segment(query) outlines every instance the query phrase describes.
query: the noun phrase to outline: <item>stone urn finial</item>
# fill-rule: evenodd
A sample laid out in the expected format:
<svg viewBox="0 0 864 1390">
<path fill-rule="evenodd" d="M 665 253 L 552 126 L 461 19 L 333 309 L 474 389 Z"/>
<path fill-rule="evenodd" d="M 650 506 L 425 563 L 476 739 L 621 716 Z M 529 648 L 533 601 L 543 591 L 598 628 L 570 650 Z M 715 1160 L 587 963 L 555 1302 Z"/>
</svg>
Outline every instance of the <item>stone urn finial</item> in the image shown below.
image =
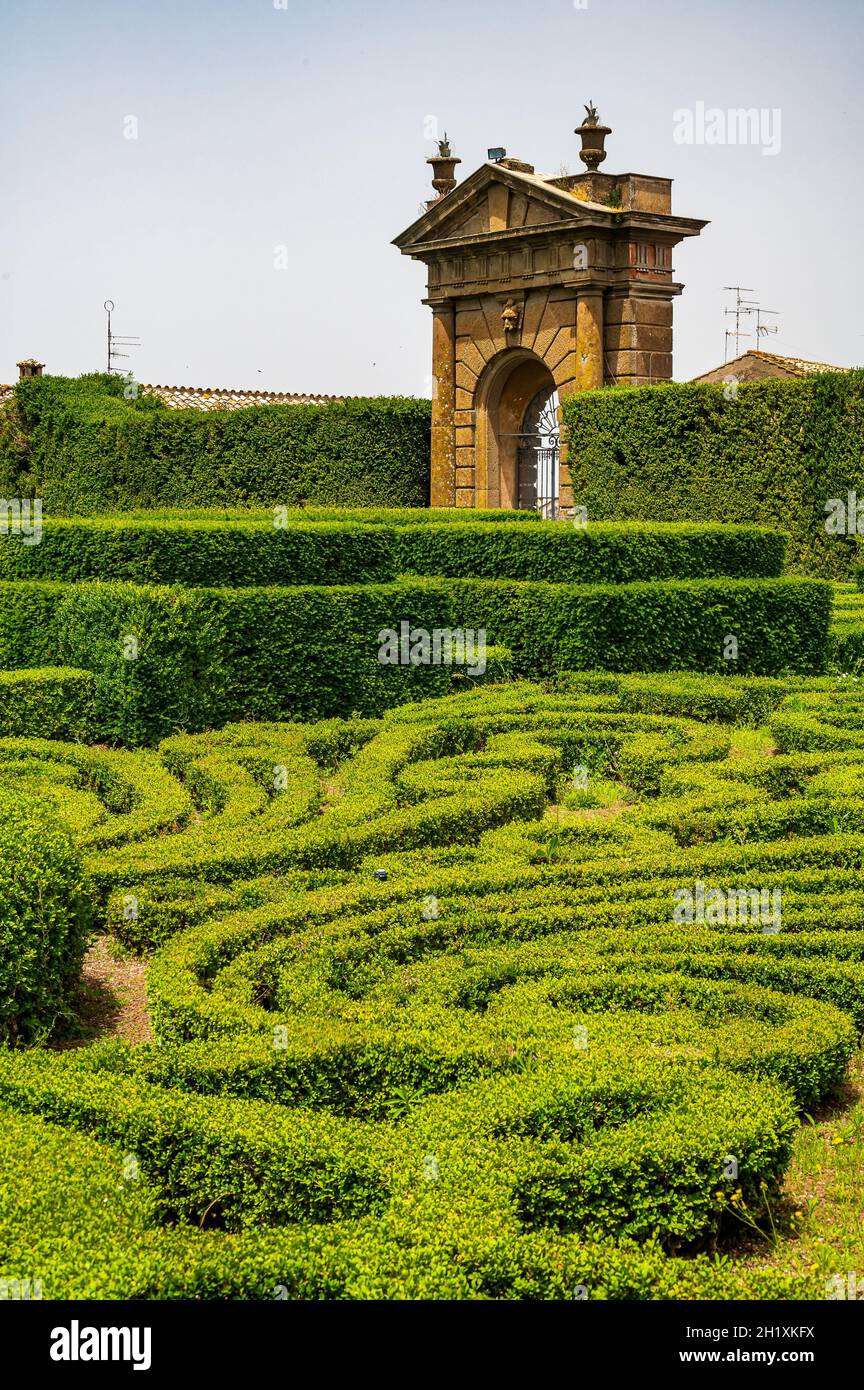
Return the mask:
<svg viewBox="0 0 864 1390">
<path fill-rule="evenodd" d="M 431 165 L 433 174 L 432 185 L 436 192 L 436 202 L 454 189 L 457 181 L 454 175 L 455 166 L 462 161 L 457 157 L 453 156 L 449 140 L 445 131 L 443 138 L 437 141 L 438 149 L 437 155 L 429 157 L 426 162 Z"/>
<path fill-rule="evenodd" d="M 574 132 L 581 137 L 582 147 L 579 154 L 589 171 L 595 171 L 606 158 L 605 141 L 606 136 L 611 133 L 611 128 L 601 124 L 597 111 L 591 101 L 585 107 L 586 115 L 582 123 Z"/>
</svg>

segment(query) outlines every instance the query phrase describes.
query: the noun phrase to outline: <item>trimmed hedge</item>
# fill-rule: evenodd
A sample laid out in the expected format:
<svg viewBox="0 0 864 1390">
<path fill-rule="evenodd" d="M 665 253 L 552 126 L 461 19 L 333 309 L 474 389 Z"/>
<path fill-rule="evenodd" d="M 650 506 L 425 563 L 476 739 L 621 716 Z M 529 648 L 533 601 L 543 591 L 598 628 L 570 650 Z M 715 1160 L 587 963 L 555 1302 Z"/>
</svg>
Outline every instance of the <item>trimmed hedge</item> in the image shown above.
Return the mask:
<svg viewBox="0 0 864 1390">
<path fill-rule="evenodd" d="M 656 581 L 681 578 L 773 578 L 782 574 L 786 539 L 779 533 L 753 526 L 713 526 L 634 524 L 592 524 L 579 529 L 566 522 L 544 522 L 541 527 L 513 529 L 502 525 L 431 527 L 404 526 L 398 531 L 402 572 L 468 578 L 508 579 L 587 584 Z"/>
<path fill-rule="evenodd" d="M 491 521 L 521 524 L 539 524 L 543 519 L 538 511 L 506 509 L 458 508 L 366 507 L 305 505 L 280 509 L 278 514 L 280 523 L 290 527 L 296 524 L 332 522 L 350 522 L 357 525 L 384 525 L 395 526 L 412 525 L 473 524 Z M 96 522 L 107 519 L 116 525 L 198 521 L 213 523 L 233 522 L 274 524 L 275 507 L 227 506 L 191 507 L 162 507 L 102 514 L 89 519 Z"/>
<path fill-rule="evenodd" d="M 394 533 L 390 526 L 349 523 L 293 523 L 290 528 L 275 528 L 272 518 L 253 522 L 180 521 L 152 522 L 122 518 L 87 520 L 53 519 L 44 523 L 40 545 L 23 547 L 14 536 L 0 536 L 0 577 L 4 580 L 119 580 L 147 584 L 169 583 L 193 587 L 316 584 L 332 585 L 385 582 L 396 577 Z"/>
<path fill-rule="evenodd" d="M 486 1234 L 461 1264 L 452 1259 L 451 1230 L 426 1231 L 421 1240 L 396 1246 L 380 1242 L 374 1229 L 357 1222 L 351 1246 L 339 1241 L 329 1225 L 284 1227 L 231 1234 L 179 1225 L 162 1229 L 154 1224 L 154 1188 L 127 1151 L 30 1114 L 20 1114 L 4 1106 L 0 1128 L 0 1271 L 6 1298 L 79 1299 L 273 1299 L 282 1295 L 293 1298 L 572 1298 L 580 1285 L 594 1296 L 621 1299 L 668 1298 L 801 1297 L 800 1279 L 737 1270 L 715 1257 L 672 1258 L 657 1244 L 619 1248 L 543 1231 L 526 1234 L 517 1244 L 508 1236 Z"/>
<path fill-rule="evenodd" d="M 444 665 L 389 665 L 378 662 L 380 631 L 406 623 L 428 629 L 452 627 L 450 597 L 442 587 L 420 581 L 346 588 L 167 589 L 117 584 L 70 585 L 56 620 L 57 654 L 64 663 L 88 666 L 95 674 L 95 715 L 104 738 L 134 743 L 150 741 L 178 729 L 196 730 L 231 720 L 322 717 L 343 711 L 377 715 L 387 705 L 447 692 L 452 670 Z"/>
<path fill-rule="evenodd" d="M 379 397 L 316 405 L 293 404 L 256 406 L 234 411 L 172 410 L 154 396 L 124 401 L 121 379 L 93 374 L 79 379 L 45 376 L 17 384 L 13 401 L 0 415 L 0 491 L 6 496 L 40 496 L 47 512 L 84 515 L 125 508 L 247 504 L 296 506 L 306 501 L 344 505 L 424 506 L 428 500 L 431 407 L 427 400 Z"/>
<path fill-rule="evenodd" d="M 454 606 L 466 627 L 484 627 L 512 651 L 516 671 L 534 678 L 565 670 L 658 671 L 673 669 L 736 672 L 749 675 L 772 675 L 785 672 L 817 673 L 825 669 L 831 608 L 831 587 L 816 580 L 788 578 L 775 580 L 688 580 L 617 585 L 520 584 L 488 580 L 451 581 Z M 738 640 L 738 655 L 734 663 L 723 655 L 727 636 Z"/>
<path fill-rule="evenodd" d="M 119 1300 L 138 1287 L 158 1249 L 147 1252 L 155 1233 L 146 1233 L 153 1220 L 152 1202 L 146 1182 L 127 1180 L 122 1152 L 33 1115 L 22 1115 L 2 1106 L 0 1113 L 0 1281 L 4 1281 L 5 1298 L 50 1300 L 87 1297 Z"/>
<path fill-rule="evenodd" d="M 766 381 L 742 384 L 731 398 L 722 386 L 695 383 L 632 388 L 623 387 L 575 394 L 562 401 L 575 503 L 587 506 L 590 520 L 652 519 L 672 521 L 754 523 L 780 529 L 789 536 L 789 560 L 799 571 L 845 579 L 856 556 L 856 537 L 826 534 L 826 502 L 855 490 L 864 497 L 864 369 L 846 373 L 817 374 L 793 381 Z"/>
<path fill-rule="evenodd" d="M 155 1044 L 0 1054 L 0 1098 L 21 1151 L 59 1163 L 55 1205 L 37 1175 L 31 1211 L 14 1183 L 0 1210 L 0 1236 L 18 1273 L 31 1219 L 47 1296 L 372 1298 L 537 1298 L 660 1297 L 819 1295 L 819 1271 L 800 1284 L 697 1253 L 774 1213 L 800 1109 L 819 1105 L 841 1081 L 864 1024 L 864 810 L 864 692 L 854 680 L 591 673 L 570 674 L 553 690 L 520 682 L 392 708 L 380 719 L 333 719 L 314 725 L 245 725 L 167 739 L 157 751 L 128 752 L 34 739 L 0 739 L 0 786 L 28 784 L 76 829 L 89 872 L 125 940 L 146 949 L 160 942 L 147 977 Z M 685 923 L 674 914 L 679 890 L 702 884 L 748 909 Z M 767 933 L 760 898 L 782 892 L 780 930 Z M 81 1179 L 74 1188 L 57 1146 L 65 1133 Z M 752 724 L 769 717 L 782 748 Z M 82 1261 L 72 1260 L 93 1203 Z M 580 764 L 588 787 L 570 790 Z"/>
<path fill-rule="evenodd" d="M 79 858 L 65 829 L 52 824 L 5 791 L 0 798 L 0 1041 L 32 1042 L 68 1016 L 68 993 L 79 974 L 92 915 L 91 899 L 83 881 Z"/>
<path fill-rule="evenodd" d="M 834 587 L 834 602 L 830 638 L 830 652 L 832 668 L 847 676 L 859 677 L 864 669 L 864 595 L 857 585 L 837 583 Z"/>
<path fill-rule="evenodd" d="M 589 583 L 715 577 L 770 578 L 782 573 L 785 541 L 781 535 L 754 527 L 597 525 L 582 530 L 561 522 L 526 527 L 475 521 L 403 524 L 292 520 L 289 526 L 274 526 L 273 517 L 239 522 L 196 520 L 147 521 L 137 518 L 47 519 L 39 546 L 22 546 L 17 537 L 0 535 L 0 580 L 121 580 L 194 586 L 327 585 L 387 582 L 407 574 Z"/>
<path fill-rule="evenodd" d="M 94 736 L 93 707 L 95 689 L 92 673 L 76 669 L 45 667 L 33 670 L 0 671 L 0 737 L 21 736 L 34 733 L 43 738 L 87 740 Z"/>
<path fill-rule="evenodd" d="M 58 581 L 45 581 L 30 583 L 12 583 L 0 581 L 0 670 L 58 666 L 58 615 L 61 605 L 69 590 L 69 585 Z"/>
<path fill-rule="evenodd" d="M 94 672 L 95 716 L 101 737 L 134 743 L 151 741 L 179 728 L 194 730 L 242 719 L 319 718 L 347 711 L 377 716 L 387 706 L 447 692 L 455 666 L 380 664 L 379 634 L 407 622 L 414 629 L 486 630 L 486 642 L 509 649 L 516 672 L 540 677 L 565 669 L 657 670 L 676 669 L 730 671 L 723 644 L 731 633 L 739 642 L 736 670 L 754 675 L 825 669 L 831 595 L 829 586 L 805 579 L 697 580 L 602 586 L 410 578 L 386 585 L 236 589 L 187 589 L 120 584 L 0 583 L 0 659 L 7 668 L 59 663 Z"/>
</svg>

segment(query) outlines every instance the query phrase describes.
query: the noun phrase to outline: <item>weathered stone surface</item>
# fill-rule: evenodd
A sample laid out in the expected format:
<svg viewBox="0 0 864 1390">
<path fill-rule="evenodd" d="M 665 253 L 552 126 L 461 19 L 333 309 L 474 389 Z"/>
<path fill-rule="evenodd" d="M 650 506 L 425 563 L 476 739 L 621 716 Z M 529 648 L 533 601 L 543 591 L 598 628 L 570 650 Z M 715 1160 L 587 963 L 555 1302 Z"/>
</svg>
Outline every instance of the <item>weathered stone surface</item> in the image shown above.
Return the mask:
<svg viewBox="0 0 864 1390">
<path fill-rule="evenodd" d="M 610 324 L 628 323 L 637 325 L 666 326 L 671 327 L 673 319 L 673 306 L 670 300 L 665 300 L 652 296 L 641 299 L 608 294 L 606 302 L 606 321 Z"/>
<path fill-rule="evenodd" d="M 686 237 L 698 235 L 705 223 L 671 214 L 671 180 L 631 173 L 615 175 L 599 171 L 545 178 L 518 160 L 484 165 L 429 207 L 395 242 L 402 252 L 427 264 L 433 319 L 432 505 L 517 505 L 520 434 L 525 414 L 539 394 L 557 389 L 559 397 L 621 381 L 640 384 L 672 379 L 672 302 L 682 288 L 672 281 L 671 250 Z M 560 505 L 571 504 L 566 442 L 562 440 L 559 489 Z"/>
</svg>

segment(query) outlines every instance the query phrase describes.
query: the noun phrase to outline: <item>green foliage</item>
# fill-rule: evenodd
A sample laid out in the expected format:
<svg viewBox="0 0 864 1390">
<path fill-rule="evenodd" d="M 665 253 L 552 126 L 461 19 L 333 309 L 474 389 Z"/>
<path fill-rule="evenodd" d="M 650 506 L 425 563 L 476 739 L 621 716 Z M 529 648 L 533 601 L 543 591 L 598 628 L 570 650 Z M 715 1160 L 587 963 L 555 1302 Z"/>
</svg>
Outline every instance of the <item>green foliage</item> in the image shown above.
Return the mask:
<svg viewBox="0 0 864 1390">
<path fill-rule="evenodd" d="M 0 641 L 0 663 L 9 670 L 62 664 L 93 672 L 96 736 L 134 744 L 152 742 L 179 728 L 194 731 L 234 720 L 325 717 L 346 712 L 377 715 L 387 706 L 446 692 L 452 681 L 497 680 L 512 672 L 538 678 L 573 669 L 730 671 L 726 641 L 738 641 L 735 669 L 750 676 L 825 669 L 830 591 L 815 581 L 781 578 L 784 538 L 756 527 L 528 524 L 487 521 L 391 524 L 391 513 L 381 512 L 374 523 L 289 520 L 284 527 L 261 515 L 248 520 L 110 518 L 46 521 L 40 546 L 21 547 L 13 536 L 0 543 Z M 381 632 L 417 629 L 483 632 L 494 652 L 485 672 L 468 673 L 460 666 L 381 662 Z"/>
<path fill-rule="evenodd" d="M 760 725 L 787 695 L 787 688 L 782 681 L 768 678 L 740 678 L 732 680 L 713 676 L 687 675 L 677 672 L 673 675 L 632 675 L 624 677 L 617 684 L 616 694 L 622 709 L 643 713 L 658 713 L 721 723 Z M 565 688 L 576 688 L 577 676 L 575 682 Z"/>
<path fill-rule="evenodd" d="M 825 534 L 826 504 L 830 498 L 845 499 L 851 489 L 864 494 L 864 370 L 843 374 L 820 374 L 793 381 L 766 381 L 741 385 L 733 397 L 716 385 L 667 384 L 645 388 L 616 388 L 573 395 L 563 403 L 575 503 L 587 506 L 590 520 L 649 519 L 661 521 L 748 522 L 780 529 L 788 535 L 790 560 L 799 571 L 844 579 L 855 556 L 855 538 Z"/>
<path fill-rule="evenodd" d="M 492 524 L 439 527 L 402 527 L 397 535 L 402 548 L 401 568 L 404 573 L 586 584 L 657 581 L 680 578 L 771 578 L 782 574 L 785 540 L 781 534 L 750 526 L 657 526 L 644 522 L 633 525 L 599 524 L 580 529 L 566 522 L 545 522 L 540 527 L 520 528 Z"/>
<path fill-rule="evenodd" d="M 6 496 L 39 496 L 48 512 L 87 515 L 114 509 L 215 505 L 297 506 L 307 501 L 329 504 L 423 507 L 428 497 L 430 402 L 401 398 L 371 398 L 319 405 L 270 405 L 232 411 L 170 410 L 155 396 L 123 400 L 123 383 L 104 375 L 74 379 L 46 376 L 17 384 L 13 406 L 5 410 L 0 425 L 0 488 Z"/>
<path fill-rule="evenodd" d="M 145 1181 L 129 1181 L 124 1172 L 123 1152 L 32 1115 L 18 1114 L 4 1106 L 0 1111 L 0 1280 L 6 1280 L 6 1297 L 55 1299 L 84 1297 L 121 1298 L 147 1281 L 147 1227 L 152 1224 L 152 1201 Z"/>
<path fill-rule="evenodd" d="M 58 611 L 68 591 L 68 586 L 60 582 L 46 581 L 23 584 L 0 581 L 0 670 L 57 666 Z"/>
<path fill-rule="evenodd" d="M 858 678 L 864 669 L 864 594 L 856 585 L 839 583 L 834 585 L 834 603 L 829 644 L 831 667 L 848 678 Z"/>
<path fill-rule="evenodd" d="M 0 739 L 0 787 L 27 788 L 75 830 L 103 908 L 129 946 L 158 947 L 147 976 L 155 1044 L 0 1055 L 0 1092 L 17 1146 L 50 1162 L 67 1134 L 81 1186 L 60 1181 L 51 1207 L 38 1180 L 30 1208 L 19 1193 L 0 1212 L 0 1231 L 18 1271 L 31 1221 L 49 1296 L 309 1298 L 572 1298 L 581 1284 L 590 1298 L 788 1297 L 821 1289 L 700 1253 L 744 1224 L 780 1220 L 780 1190 L 799 1111 L 819 1104 L 841 1080 L 864 1023 L 864 893 L 857 881 L 864 845 L 864 695 L 851 679 L 571 673 L 550 689 L 524 683 L 478 688 L 391 709 L 378 719 L 230 726 L 216 733 L 174 735 L 153 751 L 128 752 L 34 739 Z M 730 892 L 737 907 L 697 922 L 675 917 L 676 894 L 700 882 Z M 603 815 L 550 803 L 580 763 L 602 787 Z M 770 718 L 778 750 L 746 752 L 746 721 Z M 761 896 L 782 892 L 781 930 L 766 933 Z M 94 1207 L 79 1264 L 69 1255 Z"/>
<path fill-rule="evenodd" d="M 46 518 L 39 546 L 22 546 L 15 535 L 0 536 L 0 578 L 7 580 L 120 580 L 201 586 L 328 585 L 387 582 L 408 574 L 585 583 L 717 577 L 776 578 L 783 568 L 784 537 L 755 527 L 601 525 L 579 530 L 564 522 L 529 526 L 479 519 L 462 511 L 458 518 L 427 512 L 421 523 L 409 511 L 403 518 L 383 512 L 375 519 L 308 520 L 304 514 L 276 520 L 272 514 L 243 519 L 119 517 L 87 519 Z"/>
<path fill-rule="evenodd" d="M 35 670 L 0 671 L 0 737 L 20 736 L 37 729 L 43 737 L 54 739 L 88 739 L 93 736 L 93 715 L 94 681 L 90 673 L 76 669 L 43 667 Z"/>
<path fill-rule="evenodd" d="M 723 644 L 730 633 L 739 640 L 738 671 L 754 675 L 824 670 L 831 596 L 828 586 L 809 580 L 699 580 L 600 586 L 478 580 L 408 578 L 386 585 L 236 589 L 187 589 L 112 583 L 17 582 L 0 586 L 0 644 L 7 667 L 63 664 L 95 673 L 95 724 L 103 738 L 131 743 L 150 742 L 176 729 L 196 730 L 231 720 L 324 717 L 346 710 L 375 716 L 388 706 L 447 691 L 455 666 L 380 663 L 381 632 L 409 623 L 411 629 L 485 630 L 488 644 L 509 649 L 516 672 L 538 677 L 569 669 L 658 670 L 680 668 L 729 671 Z"/>
<path fill-rule="evenodd" d="M 173 589 L 116 584 L 70 585 L 57 619 L 57 654 L 64 663 L 85 664 L 94 672 L 96 717 L 103 737 L 133 743 L 151 741 L 179 728 L 194 730 L 236 719 L 308 718 L 348 710 L 375 715 L 388 705 L 447 691 L 451 668 L 441 665 L 390 665 L 379 662 L 379 633 L 405 622 L 430 630 L 452 626 L 450 598 L 442 586 L 418 580 L 386 585 L 323 588 Z"/>
<path fill-rule="evenodd" d="M 0 537 L 0 574 L 4 579 L 121 580 L 142 584 L 165 583 L 195 587 L 370 583 L 396 578 L 395 536 L 391 526 L 333 522 L 292 522 L 290 529 L 274 526 L 273 516 L 246 522 L 190 520 L 147 521 L 127 518 L 65 520 L 57 518 L 44 522 L 40 545 L 23 548 L 13 536 Z"/>
<path fill-rule="evenodd" d="M 91 918 L 91 901 L 82 877 L 79 859 L 66 830 L 49 823 L 45 817 L 5 790 L 0 799 L 0 1041 L 31 1042 L 67 1016 L 69 990 L 79 974 Z"/>
<path fill-rule="evenodd" d="M 512 651 L 516 671 L 535 678 L 566 670 L 660 671 L 665 670 L 728 671 L 733 663 L 724 654 L 727 636 L 735 636 L 739 646 L 734 668 L 743 675 L 772 675 L 786 671 L 815 672 L 825 670 L 831 603 L 831 588 L 817 580 L 787 578 L 775 580 L 686 580 L 620 585 L 573 585 L 471 580 L 451 581 L 455 607 L 465 626 L 482 627 Z"/>
</svg>

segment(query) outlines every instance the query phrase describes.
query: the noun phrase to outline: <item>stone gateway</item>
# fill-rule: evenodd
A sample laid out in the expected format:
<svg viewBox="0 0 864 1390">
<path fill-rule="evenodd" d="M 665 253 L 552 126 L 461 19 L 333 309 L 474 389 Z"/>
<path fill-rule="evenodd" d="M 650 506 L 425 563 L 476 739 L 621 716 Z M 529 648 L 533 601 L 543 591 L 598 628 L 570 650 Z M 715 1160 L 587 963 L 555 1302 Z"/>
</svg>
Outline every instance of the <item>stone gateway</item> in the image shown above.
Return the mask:
<svg viewBox="0 0 864 1390">
<path fill-rule="evenodd" d="M 560 430 L 559 402 L 570 393 L 616 383 L 647 384 L 672 379 L 672 300 L 684 287 L 673 279 L 672 249 L 686 237 L 698 235 L 706 222 L 671 213 L 671 179 L 641 174 L 600 172 L 608 131 L 591 105 L 580 128 L 585 172 L 550 177 L 500 151 L 458 185 L 453 172 L 458 161 L 445 138 L 430 161 L 436 194 L 422 215 L 393 242 L 401 252 L 428 266 L 427 298 L 433 317 L 431 506 L 539 508 L 546 516 L 569 515 L 573 502 Z"/>
</svg>

